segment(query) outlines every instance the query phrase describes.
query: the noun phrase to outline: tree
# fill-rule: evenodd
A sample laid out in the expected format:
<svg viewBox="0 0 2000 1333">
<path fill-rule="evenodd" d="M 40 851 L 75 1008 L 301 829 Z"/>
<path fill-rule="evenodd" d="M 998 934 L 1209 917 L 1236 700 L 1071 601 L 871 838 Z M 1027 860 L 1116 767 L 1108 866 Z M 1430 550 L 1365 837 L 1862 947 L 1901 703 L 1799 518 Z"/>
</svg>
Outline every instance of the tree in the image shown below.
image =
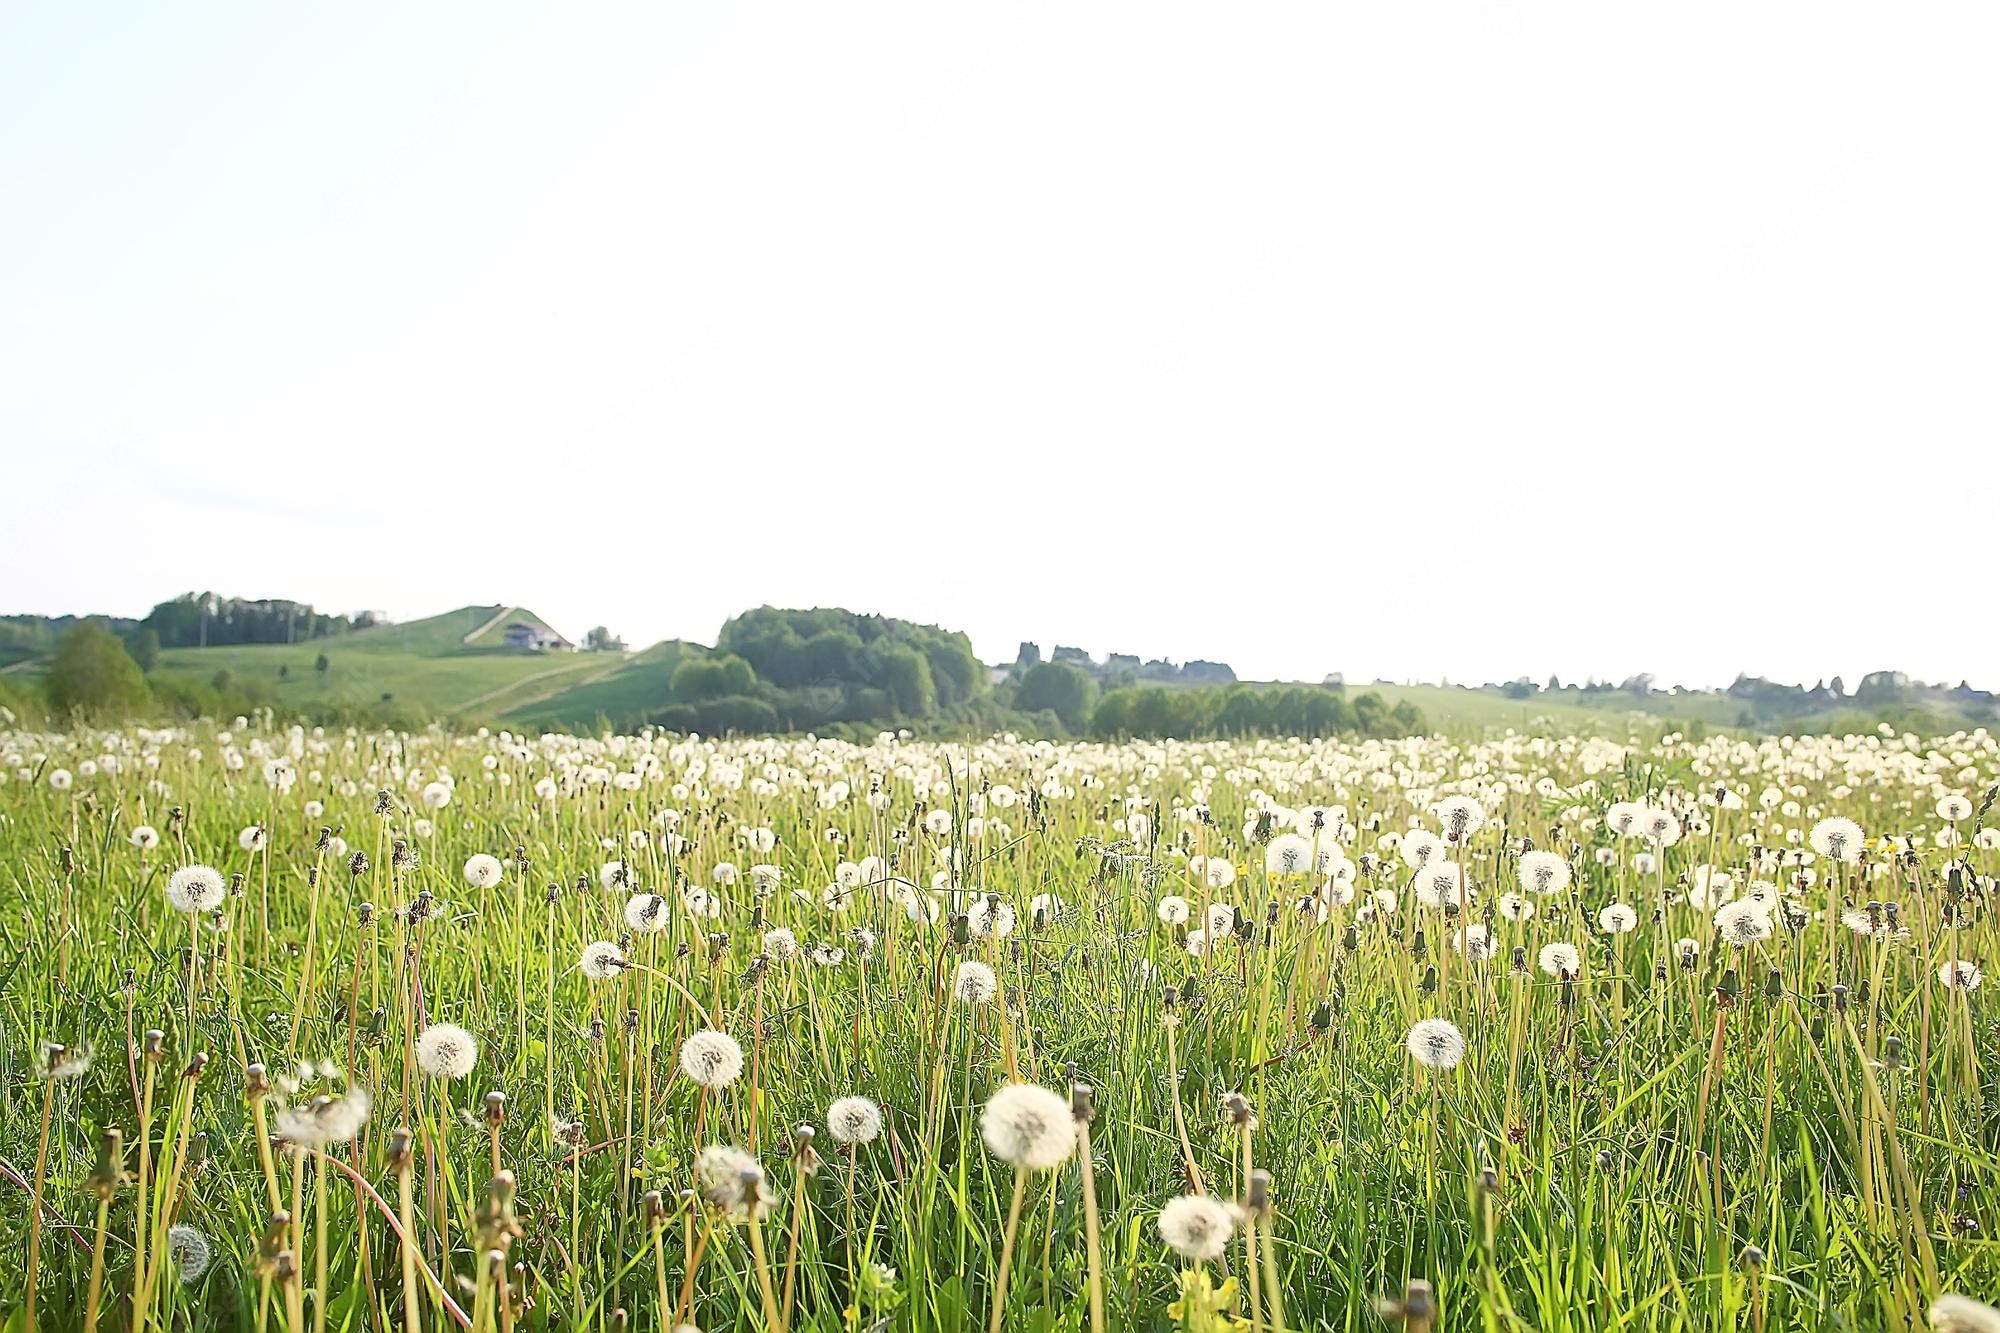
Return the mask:
<svg viewBox="0 0 2000 1333">
<path fill-rule="evenodd" d="M 81 621 L 63 636 L 44 683 L 51 708 L 59 715 L 84 715 L 100 717 L 125 717 L 145 709 L 152 697 L 143 672 L 118 637 L 100 622 Z"/>
<path fill-rule="evenodd" d="M 323 677 L 327 674 L 330 668 L 330 660 L 326 652 L 320 652 L 316 657 L 314 670 Z"/>
<path fill-rule="evenodd" d="M 586 636 L 584 646 L 587 651 L 623 651 L 625 647 L 623 640 L 614 635 L 607 627 L 600 625 L 589 630 Z"/>
<path fill-rule="evenodd" d="M 161 648 L 161 642 L 158 633 L 150 627 L 140 627 L 127 642 L 127 649 L 143 673 L 150 674 L 157 664 Z"/>
<path fill-rule="evenodd" d="M 1015 708 L 1029 712 L 1047 710 L 1054 713 L 1071 731 L 1081 731 L 1090 718 L 1097 694 L 1095 682 L 1083 672 L 1068 664 L 1050 662 L 1037 664 L 1027 669 L 1021 678 L 1014 702 Z"/>
<path fill-rule="evenodd" d="M 694 701 L 752 694 L 756 686 L 756 677 L 747 661 L 730 653 L 707 657 L 690 657 L 681 661 L 672 674 L 669 687 L 671 696 L 678 701 Z"/>
</svg>

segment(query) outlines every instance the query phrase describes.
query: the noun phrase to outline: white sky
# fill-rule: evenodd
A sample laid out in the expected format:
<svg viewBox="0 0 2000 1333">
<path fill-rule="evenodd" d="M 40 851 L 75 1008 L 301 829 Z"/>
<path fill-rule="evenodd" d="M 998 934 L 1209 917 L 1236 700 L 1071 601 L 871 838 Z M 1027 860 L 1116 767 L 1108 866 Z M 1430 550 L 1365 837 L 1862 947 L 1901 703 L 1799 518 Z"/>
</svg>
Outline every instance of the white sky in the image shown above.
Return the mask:
<svg viewBox="0 0 2000 1333">
<path fill-rule="evenodd" d="M 0 30 L 0 611 L 128 613 L 198 586 L 415 617 L 473 601 L 527 604 L 573 635 L 604 621 L 634 641 L 712 635 L 744 606 L 837 604 L 966 628 L 984 657 L 1010 660 L 1017 640 L 1231 662 L 1244 676 L 1489 679 L 1550 672 L 1722 684 L 1740 669 L 1789 680 L 1888 667 L 2000 686 L 1992 590 L 2000 292 L 1999 9 L 1989 4 L 1074 6 L 1041 1 L 977 6 L 7 6 Z"/>
</svg>

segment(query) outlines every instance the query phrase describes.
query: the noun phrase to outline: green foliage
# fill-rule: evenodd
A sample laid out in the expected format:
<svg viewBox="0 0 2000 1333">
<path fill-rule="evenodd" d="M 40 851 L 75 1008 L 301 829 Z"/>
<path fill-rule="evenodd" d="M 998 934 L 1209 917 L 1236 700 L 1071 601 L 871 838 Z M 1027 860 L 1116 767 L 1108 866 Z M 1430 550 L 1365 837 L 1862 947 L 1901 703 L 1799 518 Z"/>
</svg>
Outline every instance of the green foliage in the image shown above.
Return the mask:
<svg viewBox="0 0 2000 1333">
<path fill-rule="evenodd" d="M 206 593 L 188 593 L 156 605 L 140 625 L 154 632 L 161 647 L 213 646 L 255 643 L 294 643 L 341 633 L 371 623 L 364 617 L 359 623 L 350 617 L 317 612 L 311 605 L 284 599 L 251 600 Z"/>
<path fill-rule="evenodd" d="M 1286 735 L 1308 737 L 1341 735 L 1394 736 L 1418 734 L 1427 728 L 1422 712 L 1406 700 L 1390 708 L 1380 695 L 1369 691 L 1349 700 L 1343 692 L 1323 687 L 1297 686 L 1257 687 L 1241 684 L 1220 688 L 1170 688 L 1139 686 L 1107 692 L 1090 716 L 1090 732 L 1099 738 L 1140 737 L 1200 738 Z"/>
<path fill-rule="evenodd" d="M 150 674 L 158 663 L 162 646 L 157 630 L 143 625 L 126 639 L 127 650 L 144 673 Z"/>
<path fill-rule="evenodd" d="M 670 689 L 674 699 L 689 702 L 752 694 L 756 686 L 756 676 L 749 663 L 740 657 L 727 653 L 703 658 L 690 658 L 681 662 L 672 672 Z"/>
<path fill-rule="evenodd" d="M 1097 700 L 1097 685 L 1085 673 L 1068 664 L 1048 662 L 1031 666 L 1021 677 L 1014 696 L 1014 706 L 1022 711 L 1031 712 L 1046 710 L 1054 714 L 1071 732 L 1080 732 L 1090 723 L 1092 710 Z"/>
<path fill-rule="evenodd" d="M 716 651 L 744 659 L 767 691 L 779 716 L 792 726 L 811 727 L 829 720 L 890 723 L 957 717 L 988 693 L 987 674 L 964 634 L 882 616 L 862 615 L 840 609 L 780 609 L 766 606 L 744 613 L 722 626 Z"/>
<path fill-rule="evenodd" d="M 146 678 L 119 638 L 98 621 L 84 621 L 71 628 L 58 643 L 54 660 L 43 682 L 51 710 L 59 716 L 81 716 L 97 718 L 121 718 L 135 715 L 147 707 L 151 697 Z"/>
</svg>

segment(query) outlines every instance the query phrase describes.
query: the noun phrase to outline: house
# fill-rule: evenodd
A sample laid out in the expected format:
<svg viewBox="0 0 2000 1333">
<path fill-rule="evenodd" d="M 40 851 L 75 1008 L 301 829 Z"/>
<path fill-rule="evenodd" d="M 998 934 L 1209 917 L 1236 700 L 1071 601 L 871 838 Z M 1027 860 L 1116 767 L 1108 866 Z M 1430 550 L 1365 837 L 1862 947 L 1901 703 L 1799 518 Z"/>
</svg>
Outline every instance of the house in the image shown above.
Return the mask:
<svg viewBox="0 0 2000 1333">
<path fill-rule="evenodd" d="M 547 627 L 518 622 L 508 624 L 504 632 L 503 646 L 508 649 L 528 651 L 574 650 L 575 645 Z"/>
</svg>

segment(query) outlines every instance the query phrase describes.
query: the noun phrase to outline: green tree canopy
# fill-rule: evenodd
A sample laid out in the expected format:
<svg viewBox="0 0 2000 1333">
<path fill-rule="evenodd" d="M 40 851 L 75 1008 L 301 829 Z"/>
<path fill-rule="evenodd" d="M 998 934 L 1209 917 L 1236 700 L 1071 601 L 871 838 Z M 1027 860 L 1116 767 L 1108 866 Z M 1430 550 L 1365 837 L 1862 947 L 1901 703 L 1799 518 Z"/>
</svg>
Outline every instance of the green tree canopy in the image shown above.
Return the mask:
<svg viewBox="0 0 2000 1333">
<path fill-rule="evenodd" d="M 1091 678 L 1073 666 L 1061 663 L 1042 662 L 1028 668 L 1021 678 L 1014 702 L 1015 708 L 1029 712 L 1045 710 L 1052 712 L 1072 731 L 1080 731 L 1089 723 L 1093 706 L 1097 700 L 1097 686 Z"/>
<path fill-rule="evenodd" d="M 59 716 L 124 717 L 144 710 L 152 699 L 144 674 L 118 637 L 101 623 L 93 620 L 80 622 L 63 635 L 44 681 L 51 709 Z"/>
</svg>

